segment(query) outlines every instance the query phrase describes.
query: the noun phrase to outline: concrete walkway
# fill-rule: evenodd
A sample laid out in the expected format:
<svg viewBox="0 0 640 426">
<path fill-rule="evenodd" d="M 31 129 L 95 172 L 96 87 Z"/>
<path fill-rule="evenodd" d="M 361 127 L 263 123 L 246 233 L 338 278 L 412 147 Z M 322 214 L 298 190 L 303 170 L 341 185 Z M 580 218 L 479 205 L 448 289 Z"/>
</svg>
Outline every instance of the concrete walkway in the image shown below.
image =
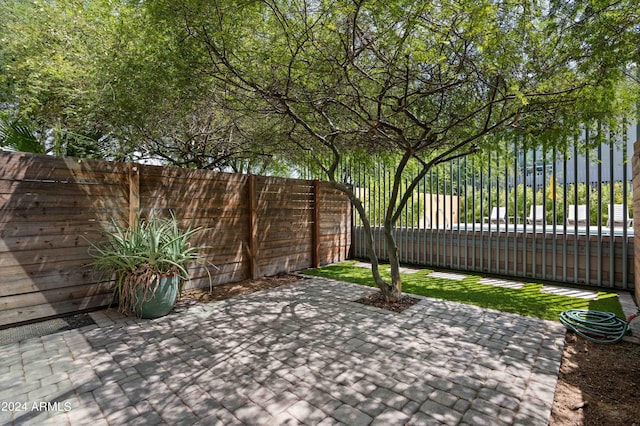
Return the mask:
<svg viewBox="0 0 640 426">
<path fill-rule="evenodd" d="M 461 424 L 472 425 L 548 424 L 563 345 L 564 328 L 557 323 L 445 301 L 426 298 L 401 314 L 390 312 L 352 302 L 374 289 L 347 283 L 315 278 L 209 305 L 197 305 L 155 321 L 122 318 L 111 311 L 92 314 L 98 325 L 71 330 L 0 346 L 0 424 L 105 425 L 143 424 L 202 425 L 218 424 L 401 425 Z"/>
</svg>

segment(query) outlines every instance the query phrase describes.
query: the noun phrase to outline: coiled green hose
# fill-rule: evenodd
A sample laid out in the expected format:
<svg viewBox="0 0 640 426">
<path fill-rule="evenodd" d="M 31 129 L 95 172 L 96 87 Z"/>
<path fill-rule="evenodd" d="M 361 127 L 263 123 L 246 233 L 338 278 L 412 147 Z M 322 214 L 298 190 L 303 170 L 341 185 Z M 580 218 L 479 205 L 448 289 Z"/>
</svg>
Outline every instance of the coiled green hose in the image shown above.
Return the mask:
<svg viewBox="0 0 640 426">
<path fill-rule="evenodd" d="M 589 310 L 568 310 L 560 313 L 560 322 L 580 336 L 592 341 L 600 343 L 617 343 L 623 338 L 628 328 L 628 322 L 619 318 L 614 313 Z"/>
</svg>

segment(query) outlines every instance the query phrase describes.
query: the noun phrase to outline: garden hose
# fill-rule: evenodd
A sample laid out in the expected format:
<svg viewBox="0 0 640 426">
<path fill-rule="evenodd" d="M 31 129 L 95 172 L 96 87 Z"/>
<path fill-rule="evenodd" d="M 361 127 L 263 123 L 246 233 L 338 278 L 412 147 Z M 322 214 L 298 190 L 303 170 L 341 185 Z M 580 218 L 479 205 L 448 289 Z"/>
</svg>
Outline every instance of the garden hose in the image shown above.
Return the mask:
<svg viewBox="0 0 640 426">
<path fill-rule="evenodd" d="M 628 322 L 619 318 L 614 313 L 589 310 L 568 310 L 560 313 L 560 322 L 568 328 L 580 336 L 592 341 L 600 343 L 617 343 L 623 338 L 628 329 Z"/>
</svg>

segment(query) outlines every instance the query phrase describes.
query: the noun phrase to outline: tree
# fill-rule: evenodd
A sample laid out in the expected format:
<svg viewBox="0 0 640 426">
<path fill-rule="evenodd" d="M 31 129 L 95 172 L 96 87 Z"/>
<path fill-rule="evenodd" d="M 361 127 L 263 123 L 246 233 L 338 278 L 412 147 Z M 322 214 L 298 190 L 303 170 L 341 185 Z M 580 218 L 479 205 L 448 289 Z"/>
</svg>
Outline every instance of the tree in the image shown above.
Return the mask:
<svg viewBox="0 0 640 426">
<path fill-rule="evenodd" d="M 44 1 L 27 2 L 15 0 L 9 0 L 0 4 L 0 23 L 2 42 L 0 46 L 0 101 L 10 105 L 10 115 L 25 127 L 30 127 L 38 138 L 41 149 L 61 154 L 83 153 L 87 156 L 99 156 L 97 152 L 98 138 L 103 136 L 95 119 L 96 94 L 100 92 L 94 76 L 97 49 L 91 50 L 97 38 L 86 39 L 97 27 L 97 22 L 103 11 L 83 6 L 80 2 L 62 1 L 55 4 Z"/>
<path fill-rule="evenodd" d="M 617 114 L 616 91 L 628 56 L 628 38 L 637 35 L 638 16 L 630 2 L 557 2 L 466 0 L 443 2 L 417 2 L 412 0 L 307 2 L 302 0 L 226 1 L 182 0 L 149 2 L 149 9 L 161 24 L 181 28 L 180 39 L 192 52 L 194 72 L 214 76 L 225 91 L 243 97 L 254 96 L 254 102 L 290 119 L 289 138 L 300 151 L 309 153 L 328 179 L 348 196 L 364 224 L 374 280 L 388 301 L 400 298 L 401 284 L 394 226 L 419 180 L 438 164 L 488 148 L 498 136 L 522 134 L 544 135 L 571 131 L 580 123 Z M 355 153 L 396 155 L 398 159 L 384 216 L 384 233 L 391 264 L 391 282 L 381 277 L 370 224 L 360 198 L 340 176 L 339 165 L 344 156 Z M 402 186 L 403 177 L 408 166 L 419 170 L 407 187 Z"/>
<path fill-rule="evenodd" d="M 277 161 L 280 145 L 264 135 L 264 130 L 255 119 L 234 108 L 216 88 L 211 75 L 194 76 L 190 57 L 185 57 L 184 46 L 170 27 L 151 25 L 146 8 L 138 2 L 98 0 L 86 1 L 77 0 L 37 1 L 8 0 L 0 4 L 0 101 L 11 105 L 23 128 L 28 124 L 38 136 L 42 149 L 55 154 L 127 160 L 153 159 L 177 166 L 210 169 L 248 169 L 283 173 L 287 166 Z"/>
</svg>

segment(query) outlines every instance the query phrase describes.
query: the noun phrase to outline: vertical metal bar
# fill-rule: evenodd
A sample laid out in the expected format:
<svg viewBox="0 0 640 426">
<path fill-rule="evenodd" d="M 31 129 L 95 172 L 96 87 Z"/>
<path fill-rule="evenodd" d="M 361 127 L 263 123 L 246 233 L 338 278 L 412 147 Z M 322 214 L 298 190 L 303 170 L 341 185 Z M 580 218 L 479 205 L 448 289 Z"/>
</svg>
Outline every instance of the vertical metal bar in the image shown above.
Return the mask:
<svg viewBox="0 0 640 426">
<path fill-rule="evenodd" d="M 373 197 L 375 188 L 378 186 L 378 174 L 379 166 L 377 160 L 373 165 L 373 176 L 369 176 L 367 172 L 367 178 L 366 182 L 367 194 L 368 201 L 367 206 L 367 214 L 371 222 L 371 226 L 373 226 L 375 217 L 375 197 Z M 375 251 L 375 246 L 371 248 Z"/>
<path fill-rule="evenodd" d="M 351 209 L 350 221 L 349 223 L 351 227 L 352 238 L 351 253 L 352 254 L 354 253 L 354 249 L 356 245 L 355 235 L 356 222 L 355 209 Z M 353 173 L 352 188 L 356 196 L 360 193 L 355 191 L 359 183 L 357 174 L 357 170 L 352 169 L 351 172 Z M 355 166 L 351 163 L 350 167 L 352 168 Z"/>
<path fill-rule="evenodd" d="M 557 149 L 553 149 L 553 165 L 552 174 L 553 186 L 551 187 L 552 203 L 552 240 L 553 244 L 552 261 L 552 276 L 553 280 L 558 280 L 557 267 L 557 259 L 558 255 L 557 250 L 558 243 L 557 234 L 557 195 L 556 191 L 557 187 Z M 545 212 L 546 215 L 546 209 Z"/>
<path fill-rule="evenodd" d="M 404 253 L 402 256 L 404 262 L 408 262 L 411 258 L 409 254 L 409 213 L 409 204 L 407 201 L 407 205 L 404 206 L 405 214 L 405 220 L 403 238 L 405 241 L 404 247 L 405 247 Z M 406 192 L 408 187 L 408 182 L 406 178 L 405 179 L 404 193 Z M 411 195 L 411 205 L 413 205 L 413 195 Z"/>
<path fill-rule="evenodd" d="M 359 244 L 359 235 L 356 231 L 357 225 L 357 218 L 356 209 L 352 207 L 351 212 L 351 226 L 352 238 L 351 253 L 355 258 L 356 249 Z M 355 168 L 354 172 L 355 176 L 353 184 L 353 189 L 354 193 L 358 199 L 361 199 L 361 192 L 360 187 L 361 183 L 360 176 L 360 168 L 359 164 L 354 165 L 353 162 L 351 166 Z"/>
<path fill-rule="evenodd" d="M 387 263 L 389 259 L 385 235 L 384 225 L 386 220 L 387 207 L 389 203 L 389 198 L 390 188 L 389 184 L 391 172 L 390 170 L 387 170 L 387 166 L 385 164 L 383 175 L 384 173 L 384 183 L 383 202 L 381 214 L 381 238 L 382 250 Z"/>
<path fill-rule="evenodd" d="M 602 246 L 603 242 L 602 235 L 602 223 L 603 219 L 602 204 L 602 140 L 602 132 L 601 123 L 598 121 L 597 130 L 597 139 L 598 143 L 597 154 L 597 207 L 598 211 L 597 216 L 597 238 L 596 236 L 597 244 L 597 279 L 596 281 L 598 286 L 602 286 L 602 271 L 603 267 L 602 254 Z"/>
<path fill-rule="evenodd" d="M 380 192 L 381 180 L 380 176 L 381 166 L 376 157 L 376 162 L 374 168 L 374 177 L 371 183 L 373 186 L 372 191 L 370 191 L 373 198 L 372 202 L 370 205 L 372 209 L 372 216 L 371 222 L 372 233 L 377 226 L 378 210 L 378 206 L 380 202 Z M 379 256 L 379 251 L 377 248 L 376 236 L 374 232 L 373 250 L 376 252 L 376 256 Z"/>
<path fill-rule="evenodd" d="M 535 149 L 533 151 L 533 159 L 532 176 L 533 198 L 532 205 L 534 212 L 534 219 L 532 228 L 533 232 L 532 237 L 532 276 L 535 277 L 537 276 L 537 268 L 538 252 L 536 246 L 537 240 L 536 236 L 537 233 L 535 215 L 537 192 L 538 192 L 537 181 L 537 153 Z"/>
<path fill-rule="evenodd" d="M 504 220 L 506 225 L 507 218 L 499 218 L 496 223 L 495 244 L 495 266 L 491 267 L 494 273 L 498 273 L 499 269 L 500 257 L 501 224 L 501 220 Z M 500 200 L 500 178 L 499 174 L 500 166 L 500 160 L 499 155 L 500 154 L 496 153 L 495 165 L 496 165 L 495 181 L 496 207 L 501 208 L 502 204 Z"/>
<path fill-rule="evenodd" d="M 377 189 L 378 194 L 376 198 L 376 223 L 375 227 L 376 231 L 376 241 L 375 239 L 377 253 L 380 258 L 384 257 L 383 256 L 382 247 L 380 244 L 381 240 L 380 235 L 380 229 L 381 217 L 383 210 L 382 206 L 383 200 L 383 196 L 384 192 L 383 188 L 385 180 L 384 173 L 384 165 L 381 164 L 379 167 L 378 174 L 379 175 L 376 183 Z"/>
<path fill-rule="evenodd" d="M 453 226 L 452 222 L 453 216 L 453 161 L 449 160 L 449 208 L 448 222 L 449 228 L 448 234 L 449 246 L 449 260 L 447 263 L 449 267 L 453 267 Z"/>
<path fill-rule="evenodd" d="M 499 218 L 496 223 L 495 244 L 495 267 L 492 267 L 490 262 L 490 268 L 495 274 L 499 270 L 500 254 L 500 239 L 501 223 L 500 223 L 503 218 Z M 502 204 L 500 200 L 500 190 L 499 169 L 500 171 L 499 162 L 499 154 L 496 153 L 496 160 L 495 187 L 496 207 L 501 208 Z M 507 219 L 504 219 L 506 223 Z"/>
<path fill-rule="evenodd" d="M 578 137 L 577 134 L 574 138 L 574 210 L 573 214 L 574 220 L 574 230 L 573 228 L 574 236 L 574 277 L 573 282 L 576 283 L 578 282 L 579 251 L 578 224 L 579 226 L 578 213 L 579 209 L 578 188 Z"/>
<path fill-rule="evenodd" d="M 513 275 L 516 276 L 517 274 L 517 258 L 518 236 L 517 227 L 518 223 L 518 218 L 520 213 L 518 207 L 518 183 L 519 169 L 518 154 L 520 147 L 516 145 L 519 143 L 516 139 L 514 142 L 514 148 L 513 152 L 517 154 L 514 157 L 514 209 L 515 219 L 513 237 Z"/>
<path fill-rule="evenodd" d="M 472 218 L 472 253 L 471 257 L 472 261 L 472 269 L 476 270 L 476 213 L 476 179 L 477 163 L 474 158 L 472 161 Z M 482 220 L 482 217 L 479 219 Z"/>
<path fill-rule="evenodd" d="M 367 216 L 369 216 L 371 211 L 370 196 L 370 190 L 369 186 L 370 184 L 370 180 L 368 174 L 364 170 L 364 166 L 361 162 L 360 164 L 361 184 L 363 193 L 362 194 L 363 199 L 367 199 L 368 200 L 365 207 Z M 361 237 L 360 252 L 362 253 L 364 247 L 366 247 L 365 240 L 365 236 L 363 230 L 363 224 L 360 220 L 361 232 L 360 231 Z M 361 255 L 361 257 L 367 257 Z"/>
<path fill-rule="evenodd" d="M 357 222 L 356 224 L 357 218 L 354 207 L 351 210 L 351 222 L 350 220 L 352 236 L 351 254 L 354 255 L 357 244 L 357 235 L 355 231 L 356 230 Z M 350 166 L 353 174 L 352 190 L 353 190 L 355 195 L 360 199 L 360 191 L 359 187 L 360 183 L 359 176 L 359 167 L 352 162 Z"/>
<path fill-rule="evenodd" d="M 460 269 L 461 267 L 461 249 L 460 226 L 460 218 L 461 214 L 460 209 L 460 193 L 461 195 L 460 186 L 460 161 L 459 157 L 456 161 L 457 167 L 456 187 L 457 185 L 456 194 L 457 208 L 456 206 L 457 213 L 456 217 L 457 223 L 456 227 L 457 237 L 457 268 Z"/>
<path fill-rule="evenodd" d="M 380 244 L 380 228 L 382 209 L 383 196 L 384 192 L 383 188 L 384 184 L 384 166 L 385 165 L 381 164 L 378 169 L 378 177 L 376 183 L 376 187 L 378 195 L 376 197 L 376 223 L 375 227 L 376 231 L 376 238 L 375 243 L 377 252 L 379 257 L 383 258 L 382 248 Z"/>
<path fill-rule="evenodd" d="M 440 199 L 440 177 L 439 168 L 435 171 L 436 177 L 436 192 L 437 190 L 436 199 L 436 252 L 437 250 L 436 259 L 436 264 L 440 265 L 441 254 L 440 229 L 439 215 L 440 209 L 439 203 Z"/>
<path fill-rule="evenodd" d="M 523 208 L 523 217 L 526 218 L 528 214 L 527 211 L 527 195 L 529 186 L 528 177 L 528 173 L 529 169 L 527 161 L 527 156 L 528 150 L 525 148 L 523 151 L 523 163 L 525 171 L 524 174 L 524 185 Z M 522 269 L 521 275 L 526 278 L 527 274 L 527 251 L 528 229 L 528 225 L 525 218 L 525 224 L 524 231 L 522 235 Z"/>
<path fill-rule="evenodd" d="M 407 199 L 407 203 L 404 207 L 404 233 L 402 237 L 405 241 L 404 248 L 405 246 L 405 251 L 402 255 L 403 262 L 409 263 L 411 260 L 411 242 L 409 239 L 410 230 L 411 226 L 409 222 L 411 215 L 409 212 L 409 206 L 413 204 L 411 199 L 414 197 L 412 193 L 411 196 Z M 400 193 L 401 198 L 407 192 L 407 188 L 409 185 L 407 177 L 404 180 L 404 192 Z"/>
<path fill-rule="evenodd" d="M 493 206 L 493 196 L 491 172 L 492 167 L 491 163 L 492 159 L 491 153 L 489 153 L 489 165 L 488 169 L 487 178 L 488 188 L 487 188 L 489 199 L 489 215 L 488 236 L 489 242 L 488 240 L 487 261 L 487 269 L 491 271 L 492 259 L 492 229 L 491 225 L 492 219 L 491 214 Z"/>
<path fill-rule="evenodd" d="M 387 179 L 386 170 L 386 166 L 383 164 L 380 171 L 380 179 L 382 179 L 382 185 L 378 185 L 378 191 L 379 193 L 377 198 L 378 204 L 377 214 L 378 216 L 378 220 L 376 224 L 376 232 L 377 236 L 376 241 L 376 245 L 378 248 L 378 255 L 382 260 L 384 257 L 384 243 L 382 235 L 382 227 L 380 226 L 383 220 L 384 216 L 384 195 L 386 191 L 386 185 Z"/>
<path fill-rule="evenodd" d="M 441 265 L 448 267 L 449 263 L 448 256 L 450 251 L 449 248 L 449 237 L 447 227 L 448 218 L 447 205 L 448 207 L 447 198 L 447 186 L 446 171 L 442 169 L 442 174 L 441 181 L 439 187 L 441 187 L 443 197 L 442 198 L 442 205 L 441 207 L 443 212 L 442 235 L 442 258 Z M 440 167 L 444 169 L 444 164 Z"/>
<path fill-rule="evenodd" d="M 352 208 L 352 218 L 351 222 L 352 226 L 352 240 L 351 253 L 353 258 L 357 257 L 357 250 L 361 243 L 360 238 L 360 233 L 356 232 L 359 224 L 358 215 L 355 208 Z M 360 200 L 364 205 L 364 203 L 362 192 L 361 166 L 359 162 L 353 167 L 356 167 L 356 180 L 354 183 L 354 191 L 358 191 L 355 194 Z"/>
<path fill-rule="evenodd" d="M 547 279 L 546 264 L 546 248 L 547 244 L 546 225 L 546 204 L 547 196 L 546 198 L 547 190 L 547 152 L 546 147 L 543 143 L 542 162 L 542 205 L 543 209 L 542 216 L 542 235 L 541 233 L 542 241 L 542 258 L 541 275 L 542 279 Z"/>
<path fill-rule="evenodd" d="M 615 241 L 614 222 L 612 216 L 614 207 L 613 206 L 615 202 L 614 197 L 615 196 L 614 189 L 615 182 L 614 181 L 614 137 L 613 130 L 610 130 L 609 135 L 609 184 L 610 214 L 608 218 L 609 224 L 609 286 L 613 288 L 615 285 L 615 274 L 614 249 Z M 623 166 L 623 174 L 626 169 L 626 165 L 623 161 L 622 168 Z M 623 203 L 623 212 L 626 208 L 626 203 Z M 623 224 L 625 224 L 623 229 L 626 229 L 626 219 Z"/>
<path fill-rule="evenodd" d="M 420 220 L 420 181 L 418 181 L 416 187 L 417 195 L 416 193 L 417 201 L 414 206 L 414 198 L 412 195 L 412 217 L 413 237 L 412 244 L 414 248 L 414 252 L 413 254 L 415 263 L 419 265 L 419 241 L 421 241 L 420 236 L 419 222 Z M 418 212 L 417 217 L 417 221 L 416 223 L 414 209 L 417 204 Z"/>
<path fill-rule="evenodd" d="M 409 217 L 409 202 L 404 208 L 404 210 L 400 212 L 398 219 L 401 225 L 401 226 L 394 228 L 399 230 L 396 234 L 396 239 L 401 243 L 398 246 L 398 261 L 403 263 L 407 261 L 407 224 Z M 398 193 L 398 197 L 402 197 L 403 193 L 403 189 L 406 190 L 407 186 L 407 179 L 405 178 L 400 180 L 399 188 Z"/>
<path fill-rule="evenodd" d="M 481 215 L 480 220 L 482 220 L 480 235 L 480 247 L 485 247 L 484 236 L 485 232 L 484 225 L 484 194 L 485 190 L 484 185 L 484 170 L 480 169 L 479 171 L 480 175 L 480 213 Z M 480 264 L 479 266 L 480 270 L 484 270 L 484 250 L 480 250 Z M 489 204 L 489 212 L 490 210 L 490 201 Z M 490 217 L 488 221 L 490 223 Z"/>
<path fill-rule="evenodd" d="M 427 266 L 427 238 L 430 239 L 431 235 L 429 230 L 427 230 L 427 199 L 426 178 L 426 174 L 421 180 L 422 185 L 423 199 L 422 204 L 423 202 L 423 212 L 424 222 L 422 227 L 423 231 L 422 231 L 424 236 L 422 245 L 423 249 L 423 264 Z"/>
<path fill-rule="evenodd" d="M 419 228 L 420 214 L 420 181 L 418 181 L 416 187 L 416 201 L 412 195 L 412 216 L 413 238 L 412 243 L 414 247 L 414 251 L 413 255 L 415 264 L 420 264 L 419 257 L 420 249 L 419 251 L 420 232 Z M 417 215 L 417 222 L 416 219 L 416 214 L 414 210 L 417 205 L 418 210 Z"/>
<path fill-rule="evenodd" d="M 421 209 L 422 203 L 421 197 L 422 197 L 421 190 L 422 192 L 421 185 L 422 179 L 418 179 L 416 188 L 417 192 L 417 199 L 415 208 L 417 209 L 416 213 L 416 218 L 413 222 L 416 228 L 415 235 L 415 242 L 414 242 L 416 251 L 415 256 L 416 264 L 420 264 L 421 254 L 421 246 L 424 236 L 421 223 L 422 217 Z"/>
<path fill-rule="evenodd" d="M 433 236 L 431 228 L 430 216 L 431 214 L 431 194 L 430 196 L 431 189 L 430 184 L 428 188 L 427 182 L 430 178 L 430 171 L 429 174 L 425 174 L 423 178 L 423 185 L 424 197 L 423 201 L 424 207 L 424 212 L 425 221 L 424 226 L 426 234 L 424 235 L 428 235 L 428 240 L 425 241 L 424 252 L 424 264 L 430 266 L 431 262 L 432 240 Z M 429 255 L 429 260 L 426 259 Z M 429 247 L 427 250 L 427 246 Z"/>
<path fill-rule="evenodd" d="M 465 245 L 465 270 L 469 270 L 469 250 L 468 225 L 468 214 L 469 210 L 468 201 L 468 179 L 469 175 L 468 170 L 468 159 L 466 155 L 463 160 L 464 160 L 464 206 L 465 212 L 464 231 Z"/>
<path fill-rule="evenodd" d="M 375 192 L 374 192 L 379 185 L 379 181 L 378 177 L 379 173 L 379 165 L 376 158 L 376 160 L 372 166 L 372 171 L 371 175 L 367 180 L 367 188 L 368 206 L 367 211 L 370 222 L 372 229 L 372 233 L 375 222 L 376 208 L 375 209 L 376 199 Z M 375 243 L 372 249 L 375 250 Z"/>
<path fill-rule="evenodd" d="M 368 184 L 369 180 L 364 173 L 363 166 L 362 162 L 359 162 L 359 170 L 361 190 L 361 194 L 363 201 L 367 195 L 368 196 L 370 192 L 368 188 Z M 361 219 L 360 222 L 360 251 L 362 251 L 362 248 L 365 247 L 365 238 L 363 230 L 363 224 Z M 370 204 L 367 200 L 366 207 L 367 216 L 370 210 Z M 362 255 L 359 257 L 363 257 Z"/>
<path fill-rule="evenodd" d="M 567 192 L 567 167 L 568 163 L 567 159 L 568 151 L 566 148 L 563 153 L 563 226 L 563 247 L 562 266 L 563 264 L 562 273 L 562 279 L 565 283 L 567 280 L 567 264 L 568 260 L 567 255 L 567 234 L 568 216 L 569 208 L 567 204 L 568 199 Z M 566 146 L 566 136 L 565 139 L 565 143 L 562 145 Z"/>
<path fill-rule="evenodd" d="M 442 170 L 443 166 L 440 164 L 436 173 L 437 178 L 438 198 L 438 211 L 442 213 L 442 223 L 438 222 L 438 234 L 441 242 L 437 245 L 440 252 L 438 258 L 438 264 L 441 266 L 446 265 L 447 250 L 446 219 L 447 210 L 446 209 L 447 204 L 446 201 L 446 184 L 445 175 Z M 442 194 L 442 198 L 438 197 Z M 438 221 L 441 219 L 438 216 Z M 439 230 L 442 229 L 442 232 Z"/>
<path fill-rule="evenodd" d="M 415 264 L 415 225 L 414 218 L 415 220 L 414 210 L 415 206 L 414 199 L 414 194 L 413 191 L 410 198 L 411 202 L 411 211 L 410 218 L 411 218 L 410 222 L 411 236 L 410 244 L 411 250 L 411 262 Z"/>
<path fill-rule="evenodd" d="M 445 232 L 444 232 L 446 220 L 446 200 L 445 187 L 446 185 L 443 181 L 442 170 L 440 165 L 436 171 L 437 203 L 437 211 L 442 213 L 442 222 L 440 222 L 440 215 L 437 216 L 437 230 L 438 239 L 437 250 L 438 254 L 436 263 L 440 266 L 444 264 L 446 257 L 446 247 Z M 440 195 L 442 195 L 442 200 L 440 196 Z"/>
<path fill-rule="evenodd" d="M 623 157 L 623 173 L 622 182 L 623 208 L 623 223 L 624 221 L 622 244 L 622 278 L 621 283 L 622 289 L 630 289 L 628 281 L 628 224 L 629 218 L 627 217 L 628 209 L 628 178 L 627 174 L 628 166 L 628 123 L 623 119 L 623 139 L 622 143 Z M 640 133 L 636 133 L 636 139 L 640 138 Z M 638 127 L 640 127 L 640 120 L 638 123 Z"/>
<path fill-rule="evenodd" d="M 384 199 L 384 213 L 382 225 L 383 225 L 383 230 L 382 228 L 383 234 L 382 245 L 384 248 L 385 260 L 386 258 L 388 263 L 389 259 L 389 251 L 387 247 L 387 242 L 384 236 L 384 222 L 386 219 L 387 210 L 387 206 L 391 203 L 391 192 L 393 185 L 393 170 L 389 168 L 388 174 L 389 180 L 385 182 L 386 185 L 384 193 L 385 198 Z"/>
<path fill-rule="evenodd" d="M 429 253 L 430 261 L 430 265 L 434 265 L 433 256 L 434 248 L 433 244 L 434 244 L 433 219 L 433 171 L 432 168 L 429 172 L 429 215 L 430 237 L 430 248 Z"/>
<path fill-rule="evenodd" d="M 399 221 L 402 226 L 395 228 L 399 230 L 399 235 L 397 235 L 397 241 L 399 240 L 400 244 L 398 244 L 399 253 L 398 254 L 399 261 L 406 262 L 408 254 L 407 247 L 407 233 L 408 211 L 408 204 L 404 206 L 404 216 L 401 211 L 401 213 L 399 216 Z M 404 183 L 404 187 L 406 190 L 406 178 L 400 182 L 400 189 Z M 399 197 L 401 197 L 404 191 L 400 190 L 399 193 Z"/>
<path fill-rule="evenodd" d="M 356 234 L 357 221 L 357 217 L 354 207 L 351 210 L 351 222 L 350 220 L 352 237 L 351 253 L 351 257 L 355 257 L 355 249 L 358 244 L 358 234 Z M 360 170 L 358 166 L 351 163 L 352 172 L 354 175 L 352 186 L 354 193 L 360 199 L 360 188 L 359 190 L 360 180 L 359 174 Z"/>
<path fill-rule="evenodd" d="M 505 225 L 504 242 L 504 274 L 506 275 L 508 272 L 509 250 L 509 234 L 508 229 L 509 225 L 508 220 Z M 505 199 L 505 206 L 507 210 L 507 218 L 509 218 L 509 213 L 510 209 L 509 204 L 509 185 L 508 181 L 509 177 L 508 163 L 505 159 L 504 168 L 504 177 Z M 517 220 L 517 216 L 514 209 L 513 217 L 514 227 Z"/>
<path fill-rule="evenodd" d="M 585 160 L 586 168 L 585 166 L 586 173 L 585 180 L 587 184 L 586 189 L 586 221 L 587 223 L 585 235 L 586 240 L 585 247 L 585 284 L 590 284 L 590 246 L 591 242 L 590 235 L 590 225 L 591 221 L 590 214 L 590 193 L 591 189 L 590 174 L 590 151 L 588 148 L 585 153 Z M 585 135 L 587 147 L 588 146 L 590 137 L 589 128 L 587 125 Z"/>
</svg>

